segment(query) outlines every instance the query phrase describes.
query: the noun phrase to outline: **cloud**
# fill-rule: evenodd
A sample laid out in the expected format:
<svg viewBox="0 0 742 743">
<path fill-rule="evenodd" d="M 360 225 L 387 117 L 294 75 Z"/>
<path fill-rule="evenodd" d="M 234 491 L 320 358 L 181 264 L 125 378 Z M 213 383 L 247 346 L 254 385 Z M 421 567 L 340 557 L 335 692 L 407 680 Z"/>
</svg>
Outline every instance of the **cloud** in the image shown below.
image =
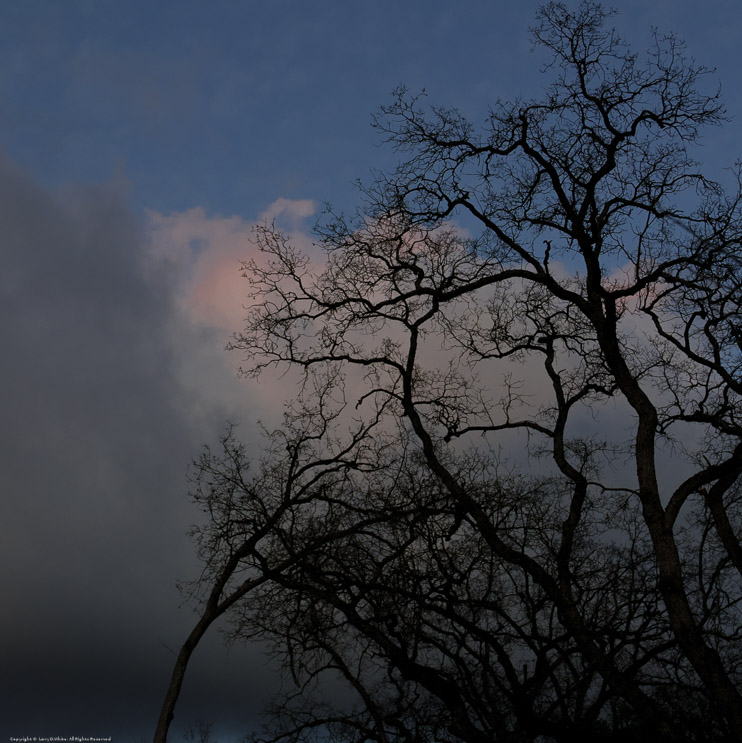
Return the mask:
<svg viewBox="0 0 742 743">
<path fill-rule="evenodd" d="M 0 155 L 0 212 L 2 268 L 0 275 L 0 379 L 3 401 L 0 434 L 3 468 L 3 497 L 0 501 L 0 576 L 4 608 L 0 620 L 3 643 L 2 717 L 0 735 L 130 735 L 151 733 L 176 649 L 192 622 L 191 612 L 181 609 L 175 581 L 195 577 L 198 569 L 186 531 L 197 517 L 187 497 L 186 466 L 204 440 L 213 440 L 241 395 L 245 420 L 251 420 L 250 393 L 221 362 L 223 344 L 215 346 L 214 335 L 192 321 L 213 318 L 204 296 L 225 289 L 218 281 L 220 266 L 244 246 L 244 226 L 239 219 L 210 221 L 197 211 L 160 224 L 175 244 L 193 234 L 203 241 L 171 263 L 153 260 L 151 243 L 116 183 L 47 190 Z M 199 655 L 200 672 L 190 683 L 188 710 L 197 716 L 199 703 L 224 712 L 237 673 L 243 690 L 265 686 L 263 669 L 244 671 L 244 652 L 232 651 L 228 665 L 224 650 Z M 256 668 L 254 651 L 247 654 L 248 669 Z M 175 265 L 180 273 L 176 278 L 166 269 Z M 186 286 L 193 290 L 184 299 L 179 293 Z"/>
<path fill-rule="evenodd" d="M 161 265 L 167 265 L 177 283 L 183 309 L 196 324 L 235 331 L 241 323 L 244 315 L 245 282 L 240 277 L 240 262 L 248 257 L 253 249 L 250 243 L 251 225 L 239 217 L 208 217 L 200 206 L 187 211 L 166 215 L 150 212 L 148 216 L 148 224 L 153 259 Z"/>
<path fill-rule="evenodd" d="M 269 428 L 280 423 L 286 395 L 286 379 L 264 376 L 259 381 L 237 382 L 239 367 L 246 361 L 237 353 L 226 353 L 224 349 L 233 334 L 242 329 L 246 318 L 249 286 L 241 268 L 242 262 L 253 259 L 260 263 L 261 255 L 251 238 L 255 224 L 274 221 L 289 231 L 294 245 L 303 250 L 312 250 L 312 239 L 304 227 L 304 221 L 314 213 L 316 207 L 312 201 L 280 198 L 267 207 L 257 220 L 251 221 L 238 216 L 208 215 L 202 207 L 165 215 L 152 211 L 148 213 L 146 227 L 148 248 L 146 263 L 150 272 L 167 278 L 176 301 L 178 313 L 170 334 L 178 359 L 180 381 L 190 390 L 189 397 L 204 408 L 201 416 L 208 420 L 212 408 L 222 409 L 224 418 L 248 424 L 239 432 L 244 439 L 254 437 L 257 429 L 251 426 L 258 419 Z M 198 337 L 194 342 L 186 341 L 189 336 Z"/>
<path fill-rule="evenodd" d="M 164 215 L 152 211 L 148 213 L 149 240 L 155 265 L 166 266 L 176 277 L 184 309 L 194 323 L 224 330 L 231 334 L 241 328 L 245 315 L 244 307 L 248 286 L 241 274 L 241 262 L 257 257 L 257 250 L 251 239 L 254 223 L 237 216 L 208 216 L 203 208 L 197 207 L 187 211 Z M 259 222 L 268 222 L 280 219 L 289 223 L 293 231 L 297 231 L 302 221 L 314 214 L 316 207 L 313 201 L 279 198 L 260 215 Z M 309 240 L 305 233 L 299 235 L 299 243 Z"/>
<path fill-rule="evenodd" d="M 300 220 L 305 219 L 313 215 L 316 210 L 316 203 L 310 200 L 292 200 L 284 198 L 279 198 L 270 205 L 260 216 L 261 221 L 269 222 L 280 217 L 291 219 L 295 224 Z"/>
</svg>

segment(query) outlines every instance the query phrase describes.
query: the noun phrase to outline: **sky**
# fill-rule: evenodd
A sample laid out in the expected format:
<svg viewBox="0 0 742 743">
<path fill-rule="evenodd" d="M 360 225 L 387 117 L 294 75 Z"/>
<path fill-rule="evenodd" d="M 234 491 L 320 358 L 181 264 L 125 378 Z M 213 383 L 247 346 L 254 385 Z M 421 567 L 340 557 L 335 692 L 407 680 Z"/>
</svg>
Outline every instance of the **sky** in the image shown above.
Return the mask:
<svg viewBox="0 0 742 743">
<path fill-rule="evenodd" d="M 527 32 L 538 2 L 385 0 L 241 0 L 0 0 L 0 460 L 3 474 L 0 509 L 0 743 L 19 736 L 110 736 L 118 742 L 150 740 L 175 655 L 196 617 L 175 586 L 199 571 L 186 531 L 199 517 L 188 497 L 187 467 L 203 443 L 215 441 L 228 420 L 238 423 L 241 436 L 259 453 L 258 421 L 276 422 L 288 392 L 280 382 L 239 380 L 239 359 L 223 350 L 230 334 L 240 329 L 246 288 L 238 264 L 252 255 L 251 226 L 273 218 L 308 246 L 313 220 L 325 202 L 350 212 L 360 200 L 353 184 L 396 162 L 369 123 L 398 85 L 427 92 L 431 103 L 457 108 L 477 121 L 497 98 L 538 97 L 546 82 Z M 712 177 L 742 156 L 739 33 L 742 17 L 739 0 L 658 0 L 651 2 L 618 1 L 617 27 L 639 50 L 648 44 L 650 26 L 678 33 L 698 62 L 715 68 L 732 122 L 707 136 L 699 155 Z M 235 740 L 259 721 L 261 704 L 276 684 L 275 672 L 259 648 L 225 648 L 215 633 L 196 653 L 173 726 L 177 734 L 198 718 L 214 721 L 220 741 Z"/>
</svg>

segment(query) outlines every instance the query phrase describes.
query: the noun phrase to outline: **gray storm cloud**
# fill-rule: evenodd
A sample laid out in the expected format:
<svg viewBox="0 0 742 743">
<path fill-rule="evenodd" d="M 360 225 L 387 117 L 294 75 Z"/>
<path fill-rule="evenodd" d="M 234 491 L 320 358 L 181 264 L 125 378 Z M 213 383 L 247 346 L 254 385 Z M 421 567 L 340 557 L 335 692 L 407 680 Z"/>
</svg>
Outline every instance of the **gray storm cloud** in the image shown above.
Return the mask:
<svg viewBox="0 0 742 743">
<path fill-rule="evenodd" d="M 212 401 L 200 401 L 179 381 L 185 347 L 206 356 L 214 346 L 213 340 L 191 330 L 177 312 L 172 277 L 148 268 L 142 227 L 116 185 L 73 187 L 52 191 L 37 184 L 4 158 L 0 159 L 0 212 L 2 267 L 0 274 L 0 343 L 2 498 L 0 502 L 0 576 L 4 609 L 0 615 L 3 687 L 0 693 L 0 732 L 4 735 L 132 735 L 132 731 L 151 732 L 173 658 L 171 650 L 181 642 L 192 618 L 175 589 L 175 579 L 195 577 L 196 564 L 185 532 L 196 516 L 187 498 L 186 467 L 201 441 L 217 434 L 225 411 Z M 229 707 L 246 716 L 251 688 L 261 685 L 260 675 L 231 660 L 217 643 L 203 650 L 189 695 L 193 713 L 206 717 Z"/>
</svg>

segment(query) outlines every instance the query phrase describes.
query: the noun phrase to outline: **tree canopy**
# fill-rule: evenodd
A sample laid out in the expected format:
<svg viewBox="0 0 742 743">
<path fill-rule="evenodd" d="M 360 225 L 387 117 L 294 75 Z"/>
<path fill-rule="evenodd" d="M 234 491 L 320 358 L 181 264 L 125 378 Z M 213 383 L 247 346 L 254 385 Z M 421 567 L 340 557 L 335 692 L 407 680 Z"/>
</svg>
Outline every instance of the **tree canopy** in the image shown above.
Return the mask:
<svg viewBox="0 0 742 743">
<path fill-rule="evenodd" d="M 537 12 L 533 41 L 550 54 L 550 86 L 538 99 L 496 103 L 480 127 L 455 110 L 428 106 L 424 97 L 400 89 L 375 124 L 400 157 L 400 165 L 365 187 L 358 217 L 327 214 L 316 230 L 325 260 L 317 265 L 271 223 L 256 231 L 262 259 L 244 264 L 253 309 L 231 346 L 245 355 L 247 376 L 296 370 L 300 381 L 281 428 L 269 435 L 262 460 L 254 461 L 231 430 L 195 463 L 193 495 L 209 516 L 195 531 L 205 571 L 192 590 L 201 601 L 200 618 L 178 657 L 155 740 L 163 743 L 191 652 L 212 622 L 226 615 L 232 638 L 265 642 L 286 669 L 286 690 L 259 740 L 386 742 L 576 740 L 742 740 L 742 547 L 742 363 L 740 178 L 731 191 L 703 175 L 692 151 L 702 131 L 725 120 L 710 72 L 687 58 L 678 39 L 655 32 L 646 55 L 634 54 L 610 26 L 610 13 L 591 1 L 574 10 L 552 2 Z"/>
</svg>

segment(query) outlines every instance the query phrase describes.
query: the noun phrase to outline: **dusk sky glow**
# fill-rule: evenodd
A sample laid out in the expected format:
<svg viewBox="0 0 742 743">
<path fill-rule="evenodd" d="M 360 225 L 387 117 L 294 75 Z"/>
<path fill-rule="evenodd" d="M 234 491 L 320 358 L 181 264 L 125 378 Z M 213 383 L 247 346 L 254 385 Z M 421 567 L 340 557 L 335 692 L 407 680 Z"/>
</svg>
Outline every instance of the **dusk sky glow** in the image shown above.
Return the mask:
<svg viewBox="0 0 742 743">
<path fill-rule="evenodd" d="M 2 226 L 0 288 L 2 495 L 0 499 L 0 582 L 4 605 L 0 620 L 0 743 L 21 736 L 109 736 L 118 743 L 151 739 L 174 657 L 195 617 L 175 583 L 197 577 L 199 567 L 186 531 L 200 516 L 188 499 L 187 463 L 232 420 L 258 453 L 258 420 L 275 425 L 291 388 L 286 380 L 241 381 L 235 373 L 242 359 L 223 348 L 242 322 L 245 286 L 239 262 L 252 257 L 251 227 L 273 218 L 309 248 L 312 225 L 325 203 L 351 213 L 361 201 L 353 183 L 394 164 L 396 155 L 370 126 L 372 116 L 399 85 L 427 91 L 429 104 L 458 108 L 477 123 L 496 99 L 538 98 L 546 82 L 527 33 L 539 2 L 389 2 L 205 0 L 4 0 L 0 5 L 0 221 Z M 647 47 L 651 26 L 686 39 L 689 55 L 716 71 L 731 122 L 707 134 L 697 155 L 709 175 L 719 178 L 742 153 L 739 136 L 742 102 L 739 80 L 742 5 L 736 0 L 617 1 L 616 26 L 637 51 Z M 220 742 L 235 740 L 257 722 L 265 695 L 275 688 L 275 675 L 259 648 L 225 648 L 215 632 L 195 656 L 174 724 L 175 739 L 195 719 L 213 720 Z"/>
</svg>

